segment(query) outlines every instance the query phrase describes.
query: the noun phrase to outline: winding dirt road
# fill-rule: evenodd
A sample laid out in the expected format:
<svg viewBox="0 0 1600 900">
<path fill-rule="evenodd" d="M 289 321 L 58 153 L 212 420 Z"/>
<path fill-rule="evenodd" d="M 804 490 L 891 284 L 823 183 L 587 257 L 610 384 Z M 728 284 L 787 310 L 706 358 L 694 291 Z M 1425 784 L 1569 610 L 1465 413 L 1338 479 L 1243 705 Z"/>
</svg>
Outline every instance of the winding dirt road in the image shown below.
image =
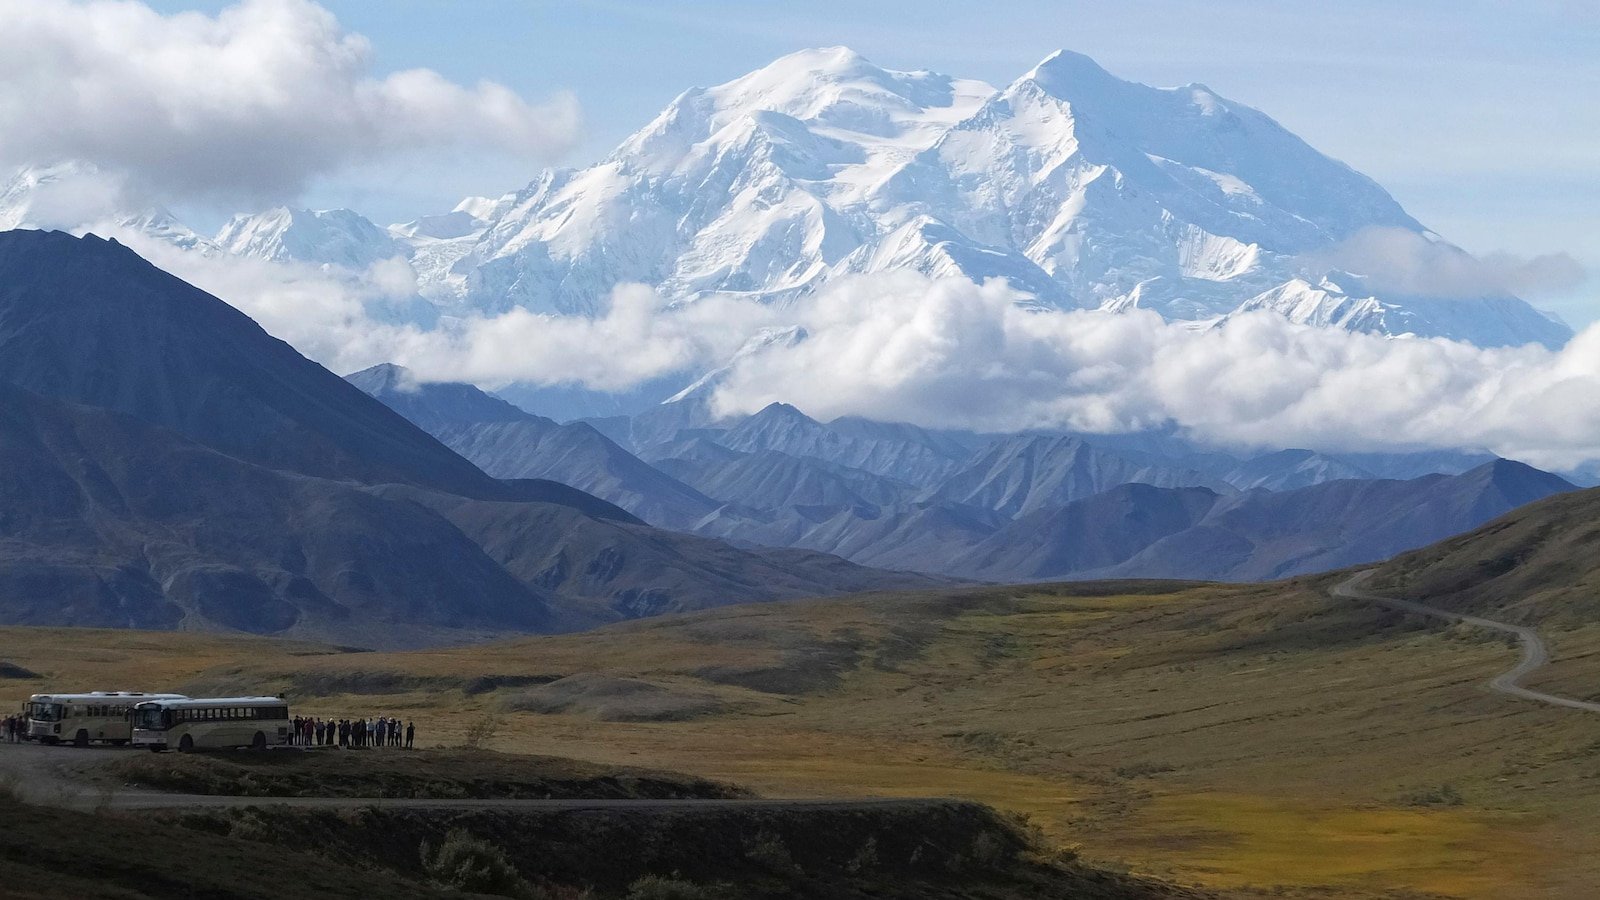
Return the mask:
<svg viewBox="0 0 1600 900">
<path fill-rule="evenodd" d="M 1408 612 L 1467 624 L 1517 636 L 1521 646 L 1521 659 L 1515 667 L 1491 679 L 1487 684 L 1491 690 L 1511 696 L 1557 706 L 1600 713 L 1600 703 L 1578 700 L 1545 693 L 1520 686 L 1520 680 L 1548 663 L 1549 655 L 1545 643 L 1534 629 L 1435 608 L 1420 603 L 1377 595 L 1359 588 L 1375 573 L 1370 570 L 1358 574 L 1333 588 L 1332 593 L 1335 597 L 1373 603 Z"/>
</svg>

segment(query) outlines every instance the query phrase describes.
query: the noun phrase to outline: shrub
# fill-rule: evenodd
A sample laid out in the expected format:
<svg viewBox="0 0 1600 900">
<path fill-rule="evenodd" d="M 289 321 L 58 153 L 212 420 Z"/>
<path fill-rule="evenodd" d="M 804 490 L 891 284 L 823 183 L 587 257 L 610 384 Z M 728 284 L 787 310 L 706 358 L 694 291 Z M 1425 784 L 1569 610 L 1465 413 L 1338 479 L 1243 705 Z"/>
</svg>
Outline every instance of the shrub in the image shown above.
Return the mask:
<svg viewBox="0 0 1600 900">
<path fill-rule="evenodd" d="M 1451 807 L 1463 805 L 1464 798 L 1452 784 L 1443 784 L 1436 787 L 1428 787 L 1416 790 L 1401 797 L 1401 801 L 1406 805 L 1421 807 Z"/>
<path fill-rule="evenodd" d="M 712 890 L 682 879 L 651 875 L 640 878 L 632 883 L 626 896 L 627 900 L 709 900 L 717 895 Z"/>
<path fill-rule="evenodd" d="M 786 873 L 794 871 L 796 867 L 790 851 L 780 836 L 770 831 L 763 830 L 745 844 L 745 857 L 751 861 L 779 873 Z"/>
<path fill-rule="evenodd" d="M 972 859 L 980 866 L 986 868 L 996 868 L 1009 861 L 1013 854 L 1005 842 L 991 832 L 983 832 L 974 839 L 971 855 Z"/>
<path fill-rule="evenodd" d="M 846 870 L 852 874 L 860 874 L 877 868 L 880 862 L 876 835 L 868 837 L 866 841 L 853 856 L 846 866 Z"/>
<path fill-rule="evenodd" d="M 423 866 L 431 880 L 443 886 L 463 891 L 509 897 L 525 896 L 532 893 L 532 887 L 518 872 L 500 848 L 461 829 L 452 829 L 436 852 L 423 841 L 421 852 Z"/>
<path fill-rule="evenodd" d="M 475 750 L 483 748 L 497 736 L 500 728 L 501 722 L 499 717 L 491 713 L 486 715 L 467 729 L 462 744 L 462 749 Z"/>
<path fill-rule="evenodd" d="M 0 802 L 17 803 L 22 802 L 21 787 L 23 779 L 19 773 L 11 772 L 0 773 Z"/>
</svg>

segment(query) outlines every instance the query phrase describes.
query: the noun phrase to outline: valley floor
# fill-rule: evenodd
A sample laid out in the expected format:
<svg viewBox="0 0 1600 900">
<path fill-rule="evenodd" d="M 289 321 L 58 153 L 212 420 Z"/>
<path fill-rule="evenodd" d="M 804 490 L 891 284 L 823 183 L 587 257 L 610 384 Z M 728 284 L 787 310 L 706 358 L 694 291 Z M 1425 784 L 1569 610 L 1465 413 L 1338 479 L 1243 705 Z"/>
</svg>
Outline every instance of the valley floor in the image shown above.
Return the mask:
<svg viewBox="0 0 1600 900">
<path fill-rule="evenodd" d="M 427 744 L 453 745 L 475 726 L 498 750 L 568 756 L 610 765 L 648 765 L 739 784 L 770 796 L 946 796 L 977 800 L 1027 815 L 1054 844 L 1078 848 L 1086 860 L 1237 895 L 1341 897 L 1570 897 L 1600 885 L 1600 814 L 1589 800 L 1600 773 L 1600 716 L 1517 700 L 1487 691 L 1484 683 L 1516 662 L 1517 650 L 1492 634 L 1330 596 L 1326 579 L 1245 588 L 1147 583 L 992 588 L 749 606 L 633 623 L 589 633 L 424 652 L 368 653 L 244 638 L 80 630 L 0 629 L 4 660 L 45 677 L 0 681 L 0 701 L 8 704 L 42 687 L 284 691 L 308 714 L 388 713 L 416 719 Z M 1600 628 L 1545 633 L 1555 662 L 1529 686 L 1589 699 L 1600 670 Z"/>
</svg>

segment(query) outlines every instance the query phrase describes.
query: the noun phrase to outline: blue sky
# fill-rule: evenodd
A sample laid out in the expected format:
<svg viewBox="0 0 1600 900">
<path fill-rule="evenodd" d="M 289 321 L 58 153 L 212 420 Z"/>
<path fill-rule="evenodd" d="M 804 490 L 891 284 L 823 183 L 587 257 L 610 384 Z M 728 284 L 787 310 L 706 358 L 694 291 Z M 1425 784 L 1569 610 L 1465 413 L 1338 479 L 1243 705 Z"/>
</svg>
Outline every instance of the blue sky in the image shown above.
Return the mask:
<svg viewBox="0 0 1600 900">
<path fill-rule="evenodd" d="M 428 66 L 457 81 L 498 80 L 532 100 L 566 89 L 583 105 L 586 126 L 582 143 L 564 162 L 578 165 L 598 158 L 687 86 L 722 82 L 798 48 L 843 43 L 890 68 L 927 68 L 1004 84 L 1059 46 L 1087 53 L 1120 76 L 1160 85 L 1202 82 L 1226 96 L 1261 108 L 1325 152 L 1373 176 L 1425 223 L 1472 251 L 1571 252 L 1594 273 L 1600 266 L 1600 5 L 1587 0 L 1350 2 L 1045 2 L 1038 0 L 1000 4 L 815 0 L 802 4 L 770 2 L 553 2 L 392 0 L 382 3 L 323 0 L 347 28 L 370 38 L 378 71 Z M 384 222 L 448 207 L 466 193 L 500 193 L 532 178 L 527 165 L 504 162 L 456 165 L 435 156 L 346 173 L 316 185 L 304 201 L 313 206 L 350 205 Z M 1600 278 L 1566 296 L 1530 298 L 1579 325 L 1600 317 Z M 227 4 L 158 2 L 157 10 L 215 10 Z"/>
</svg>

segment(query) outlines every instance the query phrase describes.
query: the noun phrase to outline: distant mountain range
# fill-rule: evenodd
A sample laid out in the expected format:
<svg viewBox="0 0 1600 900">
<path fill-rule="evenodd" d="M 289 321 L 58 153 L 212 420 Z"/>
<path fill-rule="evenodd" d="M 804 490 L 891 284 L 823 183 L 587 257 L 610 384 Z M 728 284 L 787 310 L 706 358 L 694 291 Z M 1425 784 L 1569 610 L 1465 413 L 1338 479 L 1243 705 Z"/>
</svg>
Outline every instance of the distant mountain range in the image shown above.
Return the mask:
<svg viewBox="0 0 1600 900">
<path fill-rule="evenodd" d="M 531 414 L 467 384 L 418 384 L 404 369 L 384 365 L 342 380 L 296 353 L 226 304 L 158 270 L 113 241 L 15 230 L 0 237 L 0 621 L 35 624 L 231 629 L 384 646 L 453 642 L 506 631 L 565 631 L 627 618 L 733 603 L 927 585 L 938 579 L 1018 580 L 1098 577 L 1273 578 L 1381 559 L 1459 532 L 1572 485 L 1517 463 L 1449 455 L 1340 457 L 1292 451 L 1244 460 L 1158 436 L 974 435 L 847 418 L 823 424 L 782 403 L 735 421 L 715 422 L 697 394 L 630 417 L 563 424 Z M 1404 481 L 1375 476 L 1408 467 L 1450 470 Z"/>
<path fill-rule="evenodd" d="M 0 621 L 33 624 L 227 629 L 311 637 L 372 646 L 459 641 L 494 632 L 569 630 L 623 618 L 722 604 L 928 583 L 918 578 L 869 570 L 833 557 L 797 550 L 739 550 L 718 541 L 652 529 L 624 510 L 564 483 L 527 477 L 493 478 L 393 411 L 273 338 L 233 308 L 151 266 L 117 243 L 41 231 L 0 232 Z"/>
<path fill-rule="evenodd" d="M 397 366 L 380 366 L 349 378 L 494 475 L 534 474 L 567 480 L 652 522 L 747 545 L 802 548 L 841 556 L 866 565 L 986 581 L 1105 577 L 1264 580 L 1373 562 L 1471 528 L 1523 504 L 1575 488 L 1562 478 L 1508 460 L 1441 454 L 1340 457 L 1306 451 L 1285 451 L 1248 459 L 1185 448 L 1180 442 L 1052 434 L 978 436 L 845 419 L 821 424 L 788 405 L 776 404 L 745 418 L 715 423 L 695 397 L 662 405 L 642 416 L 558 425 L 464 384 L 418 385 Z"/>
<path fill-rule="evenodd" d="M 117 242 L 24 230 L 60 213 L 59 199 L 103 176 L 71 162 L 23 170 L 0 188 L 0 596 L 0 622 L 236 629 L 381 646 L 467 639 L 500 630 L 551 631 L 720 604 L 928 584 L 934 579 L 1018 580 L 1102 577 L 1275 578 L 1379 560 L 1463 531 L 1573 485 L 1520 464 L 1466 453 L 1335 454 L 1293 449 L 1248 458 L 1187 443 L 1180 434 L 972 434 L 848 417 L 822 423 L 784 404 L 718 421 L 706 400 L 723 370 L 673 372 L 601 404 L 584 388 L 508 385 L 496 397 L 468 384 L 422 383 L 394 365 L 337 378 L 218 299 L 156 269 Z M 1399 296 L 1380 278 L 1333 263 L 1343 242 L 1381 228 L 1460 262 L 1467 256 L 1418 223 L 1376 183 L 1308 146 L 1265 115 L 1197 85 L 1162 90 L 1119 80 L 1083 56 L 1058 52 L 1002 89 L 941 74 L 884 70 L 845 48 L 798 52 L 724 85 L 688 90 L 597 165 L 542 173 L 522 190 L 384 228 L 353 211 L 281 209 L 235 217 L 209 238 L 159 208 L 109 212 L 76 226 L 136 234 L 204 257 L 300 264 L 354 279 L 382 264 L 417 273 L 417 297 L 388 298 L 369 314 L 419 327 L 522 308 L 543 315 L 595 316 L 615 285 L 643 281 L 677 305 L 727 295 L 762 301 L 781 314 L 745 340 L 743 355 L 810 339 L 782 310 L 848 276 L 896 270 L 1011 285 L 1029 309 L 1149 310 L 1192 329 L 1220 327 L 1242 312 L 1267 311 L 1310 326 L 1464 340 L 1483 346 L 1564 345 L 1571 330 L 1513 296 Z"/>
</svg>

